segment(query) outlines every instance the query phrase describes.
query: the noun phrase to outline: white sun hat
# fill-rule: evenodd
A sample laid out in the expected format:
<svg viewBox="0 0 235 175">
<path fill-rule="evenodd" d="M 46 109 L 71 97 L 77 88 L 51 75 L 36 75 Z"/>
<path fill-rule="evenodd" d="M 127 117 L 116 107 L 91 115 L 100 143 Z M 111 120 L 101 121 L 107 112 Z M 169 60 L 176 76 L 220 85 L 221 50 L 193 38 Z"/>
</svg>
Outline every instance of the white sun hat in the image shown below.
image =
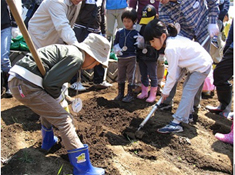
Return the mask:
<svg viewBox="0 0 235 175">
<path fill-rule="evenodd" d="M 111 50 L 110 42 L 104 37 L 98 34 L 92 33 L 90 33 L 83 42 L 74 45 L 77 47 L 83 50 L 88 54 L 94 58 L 96 60 L 104 66 L 102 67 L 108 67 L 108 62 L 110 54 L 110 48 Z"/>
</svg>

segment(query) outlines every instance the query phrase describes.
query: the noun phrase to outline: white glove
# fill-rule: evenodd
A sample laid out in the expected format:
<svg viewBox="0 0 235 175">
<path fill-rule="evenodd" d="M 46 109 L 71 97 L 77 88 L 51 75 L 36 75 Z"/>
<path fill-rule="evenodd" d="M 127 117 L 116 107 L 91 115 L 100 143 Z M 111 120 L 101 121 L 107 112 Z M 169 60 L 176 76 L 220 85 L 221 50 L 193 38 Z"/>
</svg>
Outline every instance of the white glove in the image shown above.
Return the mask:
<svg viewBox="0 0 235 175">
<path fill-rule="evenodd" d="M 216 35 L 216 37 L 219 33 L 219 29 L 217 24 L 208 24 L 208 31 L 210 35 L 210 37 L 212 37 Z"/>
<path fill-rule="evenodd" d="M 13 39 L 20 35 L 22 35 L 18 27 L 12 27 L 12 37 Z"/>
<path fill-rule="evenodd" d="M 63 101 L 65 98 L 65 96 L 62 92 L 59 97 L 55 99 L 58 103 L 64 102 Z"/>
<path fill-rule="evenodd" d="M 121 56 L 123 55 L 122 50 L 119 45 L 120 44 L 117 44 L 113 46 L 113 50 L 116 55 Z"/>
<path fill-rule="evenodd" d="M 145 41 L 143 36 L 141 36 L 138 32 L 138 35 L 135 35 L 134 38 L 136 38 L 137 41 L 135 41 L 137 42 L 133 44 L 138 46 L 137 47 L 140 49 L 144 49 L 144 47 Z"/>
<path fill-rule="evenodd" d="M 180 32 L 181 27 L 179 23 L 175 23 L 175 26 L 177 30 L 178 35 Z"/>
</svg>

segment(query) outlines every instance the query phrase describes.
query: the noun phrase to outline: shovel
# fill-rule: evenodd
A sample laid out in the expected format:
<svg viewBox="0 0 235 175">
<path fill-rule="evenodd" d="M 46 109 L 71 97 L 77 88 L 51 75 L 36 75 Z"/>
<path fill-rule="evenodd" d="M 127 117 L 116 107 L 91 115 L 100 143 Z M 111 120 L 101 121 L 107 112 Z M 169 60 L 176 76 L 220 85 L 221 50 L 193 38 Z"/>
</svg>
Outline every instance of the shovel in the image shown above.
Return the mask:
<svg viewBox="0 0 235 175">
<path fill-rule="evenodd" d="M 124 134 L 129 140 L 129 138 L 134 139 L 139 138 L 137 139 L 141 139 L 145 133 L 142 131 L 139 130 L 146 124 L 146 123 L 151 117 L 153 113 L 157 110 L 158 106 L 161 104 L 162 98 L 162 96 L 157 103 L 153 105 L 151 110 L 147 117 L 143 120 L 136 131 L 135 132 L 133 128 L 127 128 L 128 132 L 127 130 Z"/>
</svg>

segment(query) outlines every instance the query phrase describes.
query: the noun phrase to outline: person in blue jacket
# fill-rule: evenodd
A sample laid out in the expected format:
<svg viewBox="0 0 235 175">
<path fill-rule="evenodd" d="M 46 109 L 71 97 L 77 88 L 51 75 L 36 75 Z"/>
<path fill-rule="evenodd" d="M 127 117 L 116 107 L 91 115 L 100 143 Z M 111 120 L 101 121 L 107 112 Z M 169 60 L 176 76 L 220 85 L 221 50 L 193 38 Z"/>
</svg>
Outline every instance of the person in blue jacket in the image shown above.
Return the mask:
<svg viewBox="0 0 235 175">
<path fill-rule="evenodd" d="M 117 20 L 117 28 L 123 28 L 124 26 L 122 22 L 121 15 L 125 9 L 128 5 L 127 0 L 106 0 L 106 15 L 107 35 L 107 39 L 110 40 L 112 39 L 114 34 L 115 34 L 114 26 Z"/>
</svg>

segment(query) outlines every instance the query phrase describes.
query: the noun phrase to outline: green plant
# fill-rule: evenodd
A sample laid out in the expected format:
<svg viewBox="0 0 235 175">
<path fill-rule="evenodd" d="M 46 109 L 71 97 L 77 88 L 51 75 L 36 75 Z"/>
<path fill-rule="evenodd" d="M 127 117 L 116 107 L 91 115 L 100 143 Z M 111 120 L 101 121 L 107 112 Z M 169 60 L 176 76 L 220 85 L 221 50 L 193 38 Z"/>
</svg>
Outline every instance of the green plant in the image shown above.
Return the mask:
<svg viewBox="0 0 235 175">
<path fill-rule="evenodd" d="M 31 163 L 33 160 L 29 154 L 28 153 L 28 152 L 24 150 L 23 153 L 23 157 L 21 157 L 18 159 L 26 163 Z"/>
<path fill-rule="evenodd" d="M 57 174 L 58 175 L 61 173 L 63 167 L 63 163 L 59 170 Z"/>
</svg>

